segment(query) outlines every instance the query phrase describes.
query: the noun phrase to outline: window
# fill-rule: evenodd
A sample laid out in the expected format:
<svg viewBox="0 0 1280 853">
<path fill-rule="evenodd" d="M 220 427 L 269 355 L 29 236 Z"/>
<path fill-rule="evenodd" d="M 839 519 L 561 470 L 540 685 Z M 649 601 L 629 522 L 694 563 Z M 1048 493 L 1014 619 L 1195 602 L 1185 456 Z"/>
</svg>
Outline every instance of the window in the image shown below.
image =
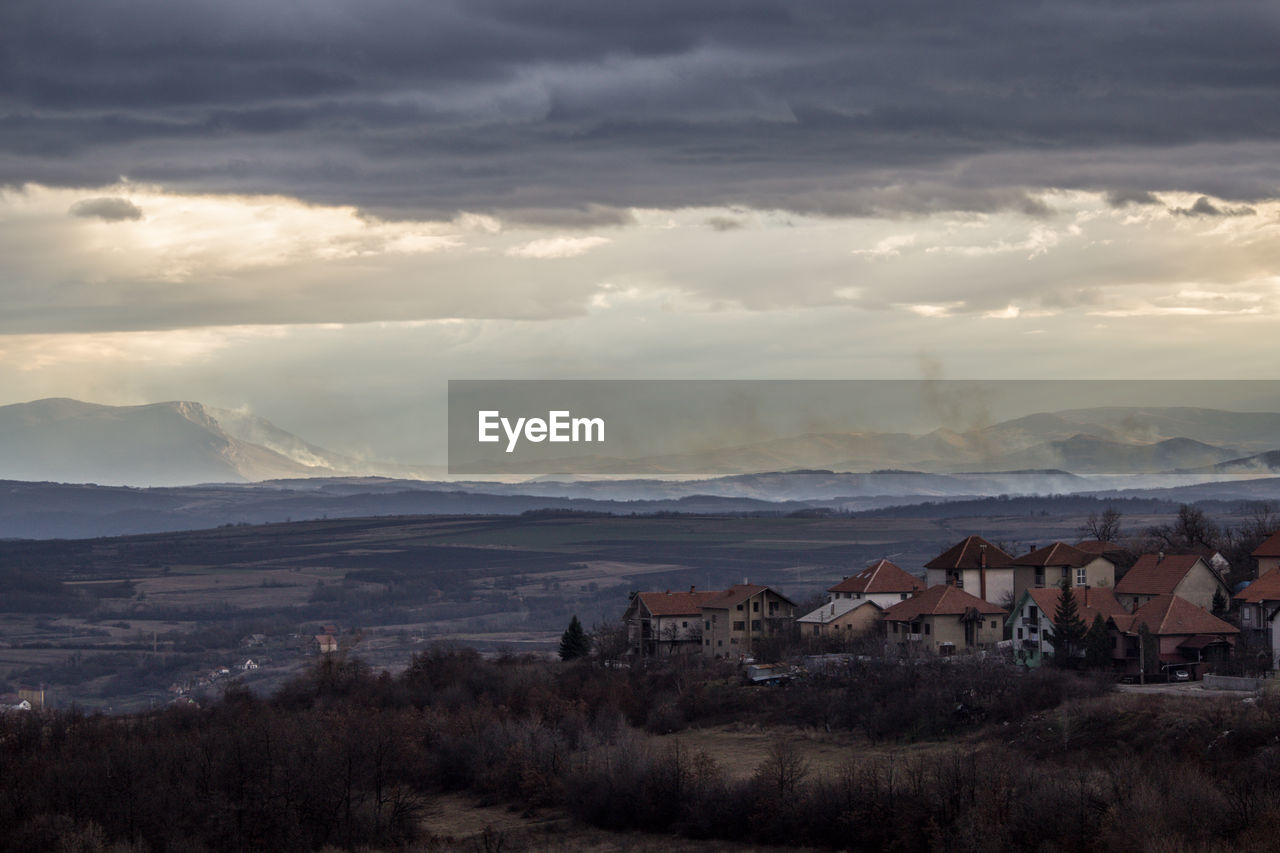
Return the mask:
<svg viewBox="0 0 1280 853">
<path fill-rule="evenodd" d="M 1038 587 L 1044 587 L 1045 583 L 1044 567 L 1036 567 L 1035 572 L 1035 585 Z"/>
<path fill-rule="evenodd" d="M 705 640 L 705 644 L 706 648 L 711 646 L 711 641 L 712 640 L 709 639 Z"/>
<path fill-rule="evenodd" d="M 1017 639 L 1021 640 L 1024 639 L 1023 629 L 1018 627 L 1017 632 Z"/>
<path fill-rule="evenodd" d="M 717 644 L 718 648 L 723 646 L 723 640 L 721 639 L 722 640 L 717 640 Z"/>
<path fill-rule="evenodd" d="M 1242 624 L 1251 624 L 1252 620 L 1252 607 L 1248 606 L 1241 607 L 1241 620 Z"/>
<path fill-rule="evenodd" d="M 760 608 L 760 601 L 753 601 L 753 612 L 759 612 Z"/>
<path fill-rule="evenodd" d="M 732 631 L 744 631 L 744 621 L 734 621 L 732 624 Z"/>
<path fill-rule="evenodd" d="M 730 641 L 731 645 L 735 645 L 739 643 L 739 640 L 736 638 L 731 638 Z"/>
<path fill-rule="evenodd" d="M 820 633 L 820 625 L 816 624 L 814 625 L 813 626 L 813 634 L 815 635 L 819 635 Z"/>
<path fill-rule="evenodd" d="M 1087 586 L 1088 582 L 1087 571 L 1085 567 L 1081 567 L 1076 569 L 1076 586 Z"/>
<path fill-rule="evenodd" d="M 688 628 L 688 621 L 682 621 L 682 623 L 681 623 L 683 628 Z"/>
<path fill-rule="evenodd" d="M 931 627 L 930 623 L 924 623 L 923 627 L 924 629 L 923 633 L 928 636 L 931 632 Z"/>
<path fill-rule="evenodd" d="M 742 604 L 738 604 L 736 609 L 740 612 L 744 610 L 744 605 Z"/>
<path fill-rule="evenodd" d="M 909 597 L 909 593 L 901 593 L 900 596 L 900 600 L 907 600 Z"/>
<path fill-rule="evenodd" d="M 710 631 L 711 629 L 711 621 L 707 620 L 704 622 L 705 628 L 705 630 Z"/>
<path fill-rule="evenodd" d="M 751 630 L 754 632 L 761 632 L 761 620 L 752 620 L 751 625 Z"/>
<path fill-rule="evenodd" d="M 1034 620 L 1038 618 L 1038 610 L 1036 605 L 1032 605 L 1028 607 L 1028 614 L 1030 619 Z"/>
<path fill-rule="evenodd" d="M 991 620 L 990 625 L 991 629 L 996 629 L 997 625 L 997 621 Z"/>
</svg>

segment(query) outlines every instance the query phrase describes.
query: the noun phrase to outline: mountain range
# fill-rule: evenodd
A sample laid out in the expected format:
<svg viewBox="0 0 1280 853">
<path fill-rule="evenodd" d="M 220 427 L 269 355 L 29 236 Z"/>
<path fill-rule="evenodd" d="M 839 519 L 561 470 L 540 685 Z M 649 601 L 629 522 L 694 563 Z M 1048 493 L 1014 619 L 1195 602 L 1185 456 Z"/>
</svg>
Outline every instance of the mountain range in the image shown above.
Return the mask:
<svg viewBox="0 0 1280 853">
<path fill-rule="evenodd" d="M 1101 407 L 1032 414 L 961 433 L 944 427 L 925 433 L 831 433 L 794 436 L 688 455 L 634 460 L 588 457 L 566 460 L 566 477 L 539 478 L 514 485 L 483 483 L 486 493 L 638 499 L 717 494 L 773 500 L 825 498 L 854 495 L 942 495 L 1080 491 L 1095 487 L 1080 476 L 1165 475 L 1184 478 L 1161 486 L 1229 476 L 1267 476 L 1280 470 L 1280 413 L 1238 413 L 1194 407 Z M 0 407 L 0 479 L 142 486 L 176 486 L 203 483 L 247 483 L 281 479 L 383 476 L 413 480 L 441 479 L 443 470 L 359 459 L 314 445 L 262 418 L 242 412 L 177 401 L 135 406 L 109 406 L 56 398 Z M 637 463 L 651 471 L 710 471 L 731 476 L 696 480 L 673 478 L 629 481 L 625 489 L 613 478 L 589 486 L 582 478 L 635 469 Z M 800 493 L 786 477 L 804 471 Z"/>
</svg>

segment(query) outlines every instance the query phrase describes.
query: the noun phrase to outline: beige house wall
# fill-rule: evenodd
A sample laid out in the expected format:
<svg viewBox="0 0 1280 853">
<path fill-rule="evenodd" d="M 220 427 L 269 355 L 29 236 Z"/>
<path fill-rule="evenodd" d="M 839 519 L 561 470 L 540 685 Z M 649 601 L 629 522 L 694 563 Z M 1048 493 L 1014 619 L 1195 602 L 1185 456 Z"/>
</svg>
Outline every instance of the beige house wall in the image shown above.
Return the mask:
<svg viewBox="0 0 1280 853">
<path fill-rule="evenodd" d="M 999 614 L 985 614 L 976 624 L 973 644 L 966 643 L 965 625 L 957 615 L 924 616 L 917 620 L 921 628 L 918 639 L 913 639 L 915 632 L 910 631 L 913 623 L 891 622 L 888 635 L 889 642 L 937 653 L 949 644 L 958 653 L 994 648 L 1003 637 L 1003 616 Z"/>
<path fill-rule="evenodd" d="M 741 603 L 730 608 L 703 608 L 703 654 L 709 657 L 735 657 L 751 654 L 755 640 L 777 636 L 781 625 L 790 625 L 794 617 L 793 606 L 772 590 L 766 590 L 752 595 Z"/>
<path fill-rule="evenodd" d="M 1015 568 L 1014 590 L 1017 599 L 1021 599 L 1022 595 L 1027 589 L 1055 587 L 1059 585 L 1063 576 L 1062 567 L 1050 566 L 1045 569 L 1042 583 L 1037 583 L 1036 567 L 1019 567 Z M 1109 588 L 1115 586 L 1115 565 L 1103 557 L 1097 557 L 1083 567 L 1086 574 L 1086 585 L 1095 588 Z M 1077 568 L 1068 568 L 1067 576 L 1072 587 L 1080 587 L 1078 572 Z"/>
<path fill-rule="evenodd" d="M 953 574 L 941 569 L 927 569 L 926 574 L 927 587 L 949 583 L 950 576 L 956 576 L 960 583 L 955 584 L 971 595 L 982 598 L 982 584 L 981 571 L 977 569 L 967 569 Z M 991 603 L 1001 604 L 1002 600 L 1013 595 L 1015 587 L 1015 573 L 1013 568 L 986 569 L 986 591 L 985 600 Z"/>
<path fill-rule="evenodd" d="M 1223 597 L 1229 600 L 1229 590 L 1220 582 L 1216 576 L 1201 563 L 1197 562 L 1182 580 L 1174 590 L 1174 594 L 1192 603 L 1211 611 L 1215 592 L 1221 590 Z"/>
<path fill-rule="evenodd" d="M 870 605 L 857 607 L 825 623 L 800 622 L 801 637 L 846 636 L 857 636 L 869 630 L 880 623 L 882 611 Z"/>
</svg>

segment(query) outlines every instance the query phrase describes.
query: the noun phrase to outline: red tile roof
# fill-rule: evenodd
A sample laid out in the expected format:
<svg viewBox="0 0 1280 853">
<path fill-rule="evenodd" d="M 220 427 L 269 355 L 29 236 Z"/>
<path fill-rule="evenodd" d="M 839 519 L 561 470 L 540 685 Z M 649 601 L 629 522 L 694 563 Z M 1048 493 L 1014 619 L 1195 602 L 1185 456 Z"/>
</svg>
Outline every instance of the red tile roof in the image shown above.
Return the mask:
<svg viewBox="0 0 1280 853">
<path fill-rule="evenodd" d="M 1233 598 L 1250 603 L 1260 603 L 1264 601 L 1280 601 L 1280 567 L 1267 572 L 1251 583 Z"/>
<path fill-rule="evenodd" d="M 1250 555 L 1254 557 L 1280 557 L 1280 532 L 1276 532 L 1261 543 Z"/>
<path fill-rule="evenodd" d="M 1045 567 L 1054 566 L 1081 567 L 1095 559 L 1097 555 L 1089 553 L 1062 542 L 1056 542 L 1048 546 L 1030 552 L 1013 560 L 1014 565 Z"/>
<path fill-rule="evenodd" d="M 1148 630 L 1157 635 L 1193 635 L 1202 634 L 1213 635 L 1236 634 L 1239 629 L 1214 616 L 1206 610 L 1178 596 L 1165 594 L 1155 597 L 1139 608 L 1134 614 L 1126 616 L 1121 615 L 1113 616 L 1112 620 L 1121 631 L 1134 634 L 1142 624 L 1147 624 Z"/>
<path fill-rule="evenodd" d="M 703 608 L 725 609 L 736 606 L 757 594 L 765 591 L 769 591 L 788 603 L 795 604 L 789 599 L 769 587 L 756 584 L 737 584 L 724 591 L 714 598 L 702 603 Z"/>
<path fill-rule="evenodd" d="M 899 602 L 886 610 L 884 615 L 886 619 L 894 621 L 910 621 L 921 616 L 938 615 L 963 615 L 972 612 L 984 615 L 1006 615 L 1007 611 L 995 605 L 974 596 L 952 585 L 938 584 L 907 600 Z"/>
<path fill-rule="evenodd" d="M 1132 567 L 1116 585 L 1115 590 L 1117 594 L 1157 595 L 1173 593 L 1177 586 L 1198 561 L 1216 577 L 1217 575 L 1204 559 L 1195 554 L 1169 554 L 1161 555 L 1148 553 L 1141 556 Z"/>
<path fill-rule="evenodd" d="M 637 595 L 646 609 L 654 616 L 698 615 L 705 603 L 724 594 L 723 591 L 687 592 L 668 592 L 642 592 Z"/>
<path fill-rule="evenodd" d="M 888 560 L 882 559 L 855 575 L 847 577 L 827 591 L 832 592 L 844 592 L 870 594 L 875 593 L 893 593 L 912 592 L 924 590 L 925 584 Z"/>
<path fill-rule="evenodd" d="M 1000 568 L 1010 566 L 1014 559 L 1003 550 L 979 536 L 971 535 L 945 551 L 924 566 L 928 569 L 977 569 L 982 567 L 982 558 L 985 546 L 986 568 Z"/>
<path fill-rule="evenodd" d="M 1104 620 L 1118 614 L 1128 614 L 1110 589 L 1090 588 L 1073 588 L 1073 592 L 1081 619 L 1088 625 L 1092 624 L 1096 615 L 1101 614 Z M 1028 593 L 1045 617 L 1052 623 L 1060 603 L 1061 587 L 1027 589 Z"/>
</svg>

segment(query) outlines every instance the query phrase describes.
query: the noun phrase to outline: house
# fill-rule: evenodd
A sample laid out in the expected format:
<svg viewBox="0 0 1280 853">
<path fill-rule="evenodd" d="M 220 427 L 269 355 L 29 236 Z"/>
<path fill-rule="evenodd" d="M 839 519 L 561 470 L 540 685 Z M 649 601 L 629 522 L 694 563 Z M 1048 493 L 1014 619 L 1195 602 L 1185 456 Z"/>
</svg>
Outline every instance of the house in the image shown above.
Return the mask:
<svg viewBox="0 0 1280 853">
<path fill-rule="evenodd" d="M 1261 543 L 1250 555 L 1257 561 L 1257 574 L 1259 578 L 1271 571 L 1280 567 L 1280 531 L 1273 534 Z"/>
<path fill-rule="evenodd" d="M 788 636 L 794 623 L 794 602 L 768 587 L 755 584 L 744 583 L 733 586 L 714 597 L 702 603 L 703 633 L 703 654 L 709 657 L 726 657 L 735 658 L 752 654 L 760 640 Z"/>
<path fill-rule="evenodd" d="M 338 638 L 332 634 L 328 633 L 323 633 L 314 636 L 318 649 L 321 654 L 330 654 L 338 651 Z"/>
<path fill-rule="evenodd" d="M 1006 611 L 951 584 L 938 584 L 911 598 L 887 609 L 884 614 L 890 642 L 904 647 L 934 652 L 946 655 L 994 648 L 1002 638 Z"/>
<path fill-rule="evenodd" d="M 688 592 L 640 592 L 633 597 L 623 617 L 628 633 L 628 646 L 630 654 L 645 656 L 663 656 L 681 653 L 696 653 L 702 648 L 702 604 L 723 595 L 722 591 L 698 591 L 691 586 Z"/>
<path fill-rule="evenodd" d="M 881 624 L 884 608 L 874 600 L 842 598 L 829 601 L 813 611 L 797 619 L 801 637 L 858 637 Z"/>
<path fill-rule="evenodd" d="M 1145 670 L 1140 630 L 1143 625 L 1158 644 L 1157 652 L 1161 669 L 1186 669 L 1199 678 L 1206 662 L 1224 659 L 1235 644 L 1239 629 L 1214 616 L 1207 610 L 1177 595 L 1162 594 L 1149 599 L 1132 614 L 1114 614 L 1109 621 L 1115 640 L 1113 656 L 1118 668 L 1133 673 L 1143 672 L 1148 677 L 1154 674 Z"/>
<path fill-rule="evenodd" d="M 887 608 L 925 589 L 924 583 L 888 560 L 881 559 L 855 575 L 846 577 L 839 583 L 829 588 L 829 603 L 844 600 L 861 601 L 873 601 L 882 608 Z"/>
<path fill-rule="evenodd" d="M 1197 554 L 1184 554 L 1148 553 L 1141 556 L 1115 586 L 1116 595 L 1123 605 L 1133 612 L 1159 595 L 1176 595 L 1197 606 L 1211 611 L 1215 594 L 1220 594 L 1223 602 L 1229 601 L 1230 591 L 1222 578 L 1203 557 Z"/>
<path fill-rule="evenodd" d="M 1276 669 L 1280 664 L 1280 645 L 1277 641 L 1275 617 L 1280 610 L 1280 568 L 1272 568 L 1251 583 L 1234 597 L 1237 607 L 1239 626 L 1241 630 L 1240 641 L 1248 644 L 1247 648 L 1264 651 L 1271 668 Z"/>
<path fill-rule="evenodd" d="M 1036 588 L 1025 589 L 1006 620 L 1006 627 L 1012 638 L 1016 660 L 1029 666 L 1038 666 L 1045 658 L 1053 655 L 1054 620 L 1060 604 L 1062 592 L 1060 587 Z M 1084 587 L 1077 590 L 1073 589 L 1079 614 L 1087 629 L 1092 625 L 1096 616 L 1101 614 L 1104 621 L 1117 614 L 1127 615 L 1111 589 Z"/>
<path fill-rule="evenodd" d="M 1025 590 L 1033 588 L 1057 588 L 1065 579 L 1072 587 L 1113 587 L 1115 583 L 1115 563 L 1101 554 L 1095 554 L 1061 542 L 1057 542 L 1013 559 L 1014 575 L 1014 596 L 1020 598 Z"/>
<path fill-rule="evenodd" d="M 1012 597 L 1014 590 L 1014 577 L 1013 558 L 1003 550 L 979 536 L 970 536 L 951 547 L 925 565 L 927 586 L 950 585 L 970 593 L 987 602 L 999 602 L 1003 598 Z"/>
<path fill-rule="evenodd" d="M 1131 551 L 1124 545 L 1109 541 L 1093 539 L 1079 541 L 1073 544 L 1073 547 L 1091 554 L 1104 556 L 1116 566 L 1128 568 L 1135 558 Z"/>
<path fill-rule="evenodd" d="M 38 710 L 45 707 L 46 699 L 46 691 L 44 685 L 26 687 L 20 686 L 17 691 L 18 695 L 19 703 L 24 701 L 29 703 L 31 708 Z"/>
</svg>

